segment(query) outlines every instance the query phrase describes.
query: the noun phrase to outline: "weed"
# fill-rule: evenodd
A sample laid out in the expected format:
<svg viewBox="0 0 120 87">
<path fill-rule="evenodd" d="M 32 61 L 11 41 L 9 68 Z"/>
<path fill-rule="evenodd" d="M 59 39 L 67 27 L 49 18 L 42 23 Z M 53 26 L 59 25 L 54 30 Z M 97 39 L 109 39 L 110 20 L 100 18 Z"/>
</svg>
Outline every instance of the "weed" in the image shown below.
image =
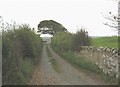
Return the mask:
<svg viewBox="0 0 120 87">
<path fill-rule="evenodd" d="M 55 59 L 56 58 L 53 58 L 52 54 L 49 48 L 48 47 L 47 45 L 46 48 L 47 54 L 49 58 L 49 62 L 52 66 L 55 71 L 60 73 L 61 71 L 60 67 L 58 63 Z"/>
<path fill-rule="evenodd" d="M 89 73 L 94 73 L 95 74 L 105 81 L 110 83 L 113 84 L 117 84 L 117 79 L 114 78 L 109 76 L 104 73 L 103 72 L 98 66 L 97 68 L 97 65 L 93 63 L 92 63 L 85 58 L 86 57 L 81 57 L 74 54 L 75 53 L 71 51 L 67 52 L 64 52 L 59 49 L 52 46 L 53 50 L 58 53 L 61 57 L 65 59 L 69 62 L 76 67 L 84 70 Z"/>
</svg>

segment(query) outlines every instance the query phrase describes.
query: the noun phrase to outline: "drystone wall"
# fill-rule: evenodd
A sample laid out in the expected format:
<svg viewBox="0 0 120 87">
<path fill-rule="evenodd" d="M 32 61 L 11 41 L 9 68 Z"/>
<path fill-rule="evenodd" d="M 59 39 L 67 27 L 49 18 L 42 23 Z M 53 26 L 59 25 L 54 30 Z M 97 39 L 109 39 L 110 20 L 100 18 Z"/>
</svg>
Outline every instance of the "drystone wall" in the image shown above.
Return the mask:
<svg viewBox="0 0 120 87">
<path fill-rule="evenodd" d="M 79 54 L 79 56 L 85 56 L 85 58 L 86 58 L 93 63 L 95 63 L 99 68 L 103 70 L 104 73 L 110 76 L 115 76 L 117 79 L 119 76 L 119 68 L 120 60 L 119 62 L 120 58 L 119 53 L 120 55 L 119 51 L 120 52 L 118 49 L 110 48 L 106 47 L 106 48 L 103 47 L 95 48 L 91 46 L 92 47 L 83 47 Z"/>
</svg>

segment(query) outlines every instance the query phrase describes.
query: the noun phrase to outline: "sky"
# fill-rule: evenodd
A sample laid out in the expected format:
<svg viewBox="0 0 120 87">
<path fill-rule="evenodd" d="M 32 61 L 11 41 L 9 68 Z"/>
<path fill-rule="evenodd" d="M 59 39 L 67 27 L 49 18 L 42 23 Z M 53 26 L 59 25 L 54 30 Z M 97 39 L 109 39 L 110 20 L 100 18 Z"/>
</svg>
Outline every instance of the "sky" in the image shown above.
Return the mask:
<svg viewBox="0 0 120 87">
<path fill-rule="evenodd" d="M 116 0 L 0 0 L 0 16 L 2 16 L 4 20 L 4 21 L 8 21 L 8 22 L 12 20 L 17 21 L 15 22 L 19 24 L 23 24 L 25 23 L 30 25 L 30 27 L 34 27 L 37 31 L 37 26 L 40 21 L 47 20 L 54 20 L 60 23 L 70 32 L 74 33 L 79 29 L 82 27 L 84 27 L 87 32 L 88 30 L 89 35 L 92 36 L 108 36 L 117 35 L 118 33 L 109 27 L 103 24 L 104 23 L 107 21 L 102 15 L 102 13 L 105 14 L 109 12 L 111 12 L 116 15 L 118 14 L 118 4 Z"/>
</svg>

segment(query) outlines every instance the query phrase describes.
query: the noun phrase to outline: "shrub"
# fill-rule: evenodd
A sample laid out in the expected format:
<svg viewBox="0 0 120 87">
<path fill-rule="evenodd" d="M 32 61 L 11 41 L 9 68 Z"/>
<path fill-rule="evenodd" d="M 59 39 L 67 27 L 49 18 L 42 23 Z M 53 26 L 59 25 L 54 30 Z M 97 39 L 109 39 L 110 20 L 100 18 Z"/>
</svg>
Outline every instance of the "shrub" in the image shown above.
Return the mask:
<svg viewBox="0 0 120 87">
<path fill-rule="evenodd" d="M 87 46 L 91 45 L 91 40 L 89 36 L 88 37 L 88 32 L 84 30 L 81 30 L 76 33 L 77 34 L 72 34 L 68 32 L 62 32 L 58 33 L 55 35 L 54 36 L 52 39 L 52 41 L 51 45 L 56 47 L 64 51 L 71 51 L 69 50 L 76 51 L 80 51 L 82 45 L 83 46 Z"/>
<path fill-rule="evenodd" d="M 2 63 L 2 84 L 5 85 L 20 85 L 27 84 L 28 80 L 31 76 L 33 68 L 39 61 L 37 60 L 39 60 L 42 47 L 42 42 L 41 38 L 32 31 L 31 31 L 29 27 L 25 25 L 22 25 L 17 28 L 16 29 L 3 32 L 2 37 L 2 58 L 3 56 Z"/>
<path fill-rule="evenodd" d="M 72 38 L 72 34 L 71 34 L 67 32 L 59 32 L 61 33 L 57 33 L 52 39 L 52 43 L 51 44 L 56 47 L 62 50 L 66 51 L 70 50 L 72 46 L 71 47 Z"/>
</svg>

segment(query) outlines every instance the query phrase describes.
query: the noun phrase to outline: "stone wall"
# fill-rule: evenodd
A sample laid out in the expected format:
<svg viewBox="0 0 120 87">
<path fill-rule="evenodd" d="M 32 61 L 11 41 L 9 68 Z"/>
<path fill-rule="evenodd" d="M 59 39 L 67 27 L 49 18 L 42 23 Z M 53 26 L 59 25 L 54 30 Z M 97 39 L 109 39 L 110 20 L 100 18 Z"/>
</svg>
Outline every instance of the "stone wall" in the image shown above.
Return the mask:
<svg viewBox="0 0 120 87">
<path fill-rule="evenodd" d="M 119 58 L 120 60 L 119 53 L 118 49 L 110 48 L 106 47 L 106 48 L 101 47 L 97 48 L 91 47 L 83 47 L 79 54 L 79 56 L 85 56 L 85 58 L 86 58 L 91 61 L 91 62 L 96 64 L 99 68 L 103 70 L 103 72 L 107 74 L 107 75 L 114 76 L 117 78 L 118 78 L 119 72 L 118 74 L 119 70 L 119 66 L 118 62 Z"/>
</svg>

